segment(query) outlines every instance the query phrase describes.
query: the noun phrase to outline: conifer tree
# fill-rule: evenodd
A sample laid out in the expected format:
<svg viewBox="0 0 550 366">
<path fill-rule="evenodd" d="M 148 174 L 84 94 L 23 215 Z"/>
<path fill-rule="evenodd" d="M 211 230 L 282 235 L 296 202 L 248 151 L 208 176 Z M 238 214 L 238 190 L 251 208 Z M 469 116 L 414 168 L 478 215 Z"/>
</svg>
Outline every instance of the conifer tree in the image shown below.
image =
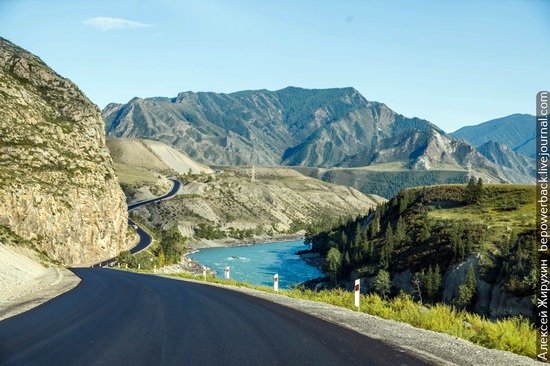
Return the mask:
<svg viewBox="0 0 550 366">
<path fill-rule="evenodd" d="M 384 299 L 390 293 L 391 287 L 391 283 L 390 276 L 388 272 L 384 270 L 380 270 L 375 279 L 374 284 L 375 289 Z"/>
<path fill-rule="evenodd" d="M 397 243 L 402 245 L 406 240 L 407 233 L 406 232 L 406 224 L 404 220 L 400 215 L 399 218 L 397 222 L 396 229 L 395 238 Z"/>
<path fill-rule="evenodd" d="M 465 283 L 459 286 L 459 295 L 457 300 L 456 298 L 456 302 L 459 306 L 464 307 L 471 305 L 476 293 L 476 282 L 477 284 L 475 272 L 471 263 L 470 265 Z"/>
<path fill-rule="evenodd" d="M 395 245 L 395 237 L 393 233 L 393 229 L 392 228 L 391 223 L 388 223 L 387 228 L 385 234 L 385 242 L 391 254 L 391 252 L 393 252 Z"/>
<path fill-rule="evenodd" d="M 375 238 L 378 234 L 380 230 L 380 211 L 377 209 L 375 212 L 374 217 L 371 224 L 371 238 Z"/>
<path fill-rule="evenodd" d="M 348 243 L 348 238 L 344 230 L 342 230 L 341 235 L 340 243 L 339 247 L 342 251 L 347 247 Z"/>
<path fill-rule="evenodd" d="M 334 280 L 336 286 L 337 280 L 337 276 L 341 269 L 342 261 L 341 253 L 339 251 L 336 247 L 332 247 L 328 252 L 325 258 L 323 263 L 323 267 L 324 271 L 330 275 Z"/>
</svg>

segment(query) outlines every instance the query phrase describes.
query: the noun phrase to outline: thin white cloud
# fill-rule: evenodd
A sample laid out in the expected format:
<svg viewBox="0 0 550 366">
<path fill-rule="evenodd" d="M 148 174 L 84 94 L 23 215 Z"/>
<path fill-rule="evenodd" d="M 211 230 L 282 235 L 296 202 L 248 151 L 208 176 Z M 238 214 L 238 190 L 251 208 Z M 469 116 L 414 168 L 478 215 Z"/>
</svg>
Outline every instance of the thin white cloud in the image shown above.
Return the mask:
<svg viewBox="0 0 550 366">
<path fill-rule="evenodd" d="M 134 29 L 150 27 L 153 25 L 147 24 L 136 21 L 128 20 L 120 18 L 102 17 L 96 17 L 94 18 L 90 18 L 82 22 L 86 25 L 92 26 L 100 30 L 105 31 L 117 29 Z"/>
</svg>

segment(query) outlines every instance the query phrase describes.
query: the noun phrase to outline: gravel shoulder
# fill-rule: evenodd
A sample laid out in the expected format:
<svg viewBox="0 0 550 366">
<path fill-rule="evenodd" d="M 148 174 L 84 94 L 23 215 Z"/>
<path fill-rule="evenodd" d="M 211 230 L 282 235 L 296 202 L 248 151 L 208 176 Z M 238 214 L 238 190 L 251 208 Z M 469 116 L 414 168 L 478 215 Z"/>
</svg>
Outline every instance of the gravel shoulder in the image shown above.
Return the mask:
<svg viewBox="0 0 550 366">
<path fill-rule="evenodd" d="M 285 296 L 268 293 L 242 287 L 225 285 L 192 280 L 169 276 L 162 276 L 169 278 L 221 287 L 271 301 L 303 312 L 353 330 L 359 333 L 385 342 L 433 363 L 437 365 L 483 366 L 516 366 L 543 365 L 544 363 L 522 356 L 503 351 L 491 350 L 452 336 L 427 330 L 419 329 L 404 323 L 385 319 L 320 302 L 290 298 Z"/>
<path fill-rule="evenodd" d="M 40 305 L 72 289 L 80 283 L 80 279 L 70 271 L 64 268 L 47 268 L 41 275 L 13 288 L 9 291 L 0 293 L 0 321 L 13 316 L 20 314 Z"/>
</svg>

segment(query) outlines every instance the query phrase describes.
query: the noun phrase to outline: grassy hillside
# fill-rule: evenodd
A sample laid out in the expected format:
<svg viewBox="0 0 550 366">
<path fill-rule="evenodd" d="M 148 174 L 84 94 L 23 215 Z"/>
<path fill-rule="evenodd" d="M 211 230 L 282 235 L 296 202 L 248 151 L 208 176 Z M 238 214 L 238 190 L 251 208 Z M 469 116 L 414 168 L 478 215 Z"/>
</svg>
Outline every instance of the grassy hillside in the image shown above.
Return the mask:
<svg viewBox="0 0 550 366">
<path fill-rule="evenodd" d="M 312 242 L 314 250 L 320 252 L 327 260 L 327 254 L 332 247 L 338 249 L 341 258 L 336 275 L 343 279 L 352 273 L 359 277 L 375 277 L 385 270 L 393 277 L 407 271 L 411 273 L 409 281 L 403 287 L 413 287 L 410 282 L 416 278 L 421 291 L 428 302 L 438 302 L 444 298 L 462 307 L 487 313 L 496 312 L 492 291 L 501 291 L 514 298 L 523 298 L 533 295 L 534 263 L 535 187 L 520 185 L 489 185 L 483 187 L 480 200 L 476 203 L 466 203 L 466 185 L 445 185 L 404 190 L 369 215 L 324 232 L 310 233 L 308 237 Z M 465 273 L 470 264 L 475 271 L 475 294 L 464 300 L 458 298 L 459 287 L 464 284 Z M 456 270 L 466 264 L 461 275 Z M 436 284 L 432 286 L 431 282 L 436 276 Z M 530 313 L 523 302 L 523 310 Z"/>
</svg>

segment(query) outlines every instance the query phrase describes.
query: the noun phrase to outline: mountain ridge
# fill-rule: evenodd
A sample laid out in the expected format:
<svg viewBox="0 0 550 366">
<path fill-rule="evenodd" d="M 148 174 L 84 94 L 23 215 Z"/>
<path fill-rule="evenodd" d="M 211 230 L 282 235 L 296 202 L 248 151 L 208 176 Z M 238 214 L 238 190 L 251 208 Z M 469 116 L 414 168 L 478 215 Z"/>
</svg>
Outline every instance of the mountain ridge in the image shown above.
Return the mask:
<svg viewBox="0 0 550 366">
<path fill-rule="evenodd" d="M 368 101 L 354 88 L 310 89 L 290 87 L 271 92 L 264 90 L 235 92 L 230 94 L 181 92 L 173 99 L 147 98 L 134 98 L 124 106 L 109 104 L 102 112 L 107 124 L 107 134 L 111 137 L 127 137 L 150 138 L 174 145 L 201 162 L 220 165 L 260 164 L 269 165 L 311 165 L 312 158 L 306 159 L 299 157 L 307 155 L 308 147 L 316 144 L 328 151 L 318 164 L 324 166 L 335 165 L 343 156 L 359 152 L 361 148 L 381 139 L 391 136 L 393 127 L 399 130 L 413 127 L 424 130 L 435 129 L 443 133 L 438 127 L 427 121 L 416 118 L 407 118 L 392 111 L 383 103 Z M 177 139 L 184 136 L 189 138 L 186 145 Z M 200 149 L 195 146 L 200 142 L 204 143 Z M 347 141 L 353 136 L 359 136 L 351 141 Z"/>
</svg>

